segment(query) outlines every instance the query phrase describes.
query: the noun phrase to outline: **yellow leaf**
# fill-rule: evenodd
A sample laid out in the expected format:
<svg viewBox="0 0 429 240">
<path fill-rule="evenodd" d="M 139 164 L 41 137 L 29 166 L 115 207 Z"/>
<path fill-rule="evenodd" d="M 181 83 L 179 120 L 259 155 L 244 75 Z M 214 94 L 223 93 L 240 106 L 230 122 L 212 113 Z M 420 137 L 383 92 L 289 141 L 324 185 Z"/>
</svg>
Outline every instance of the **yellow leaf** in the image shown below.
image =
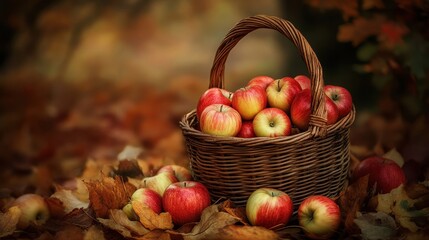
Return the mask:
<svg viewBox="0 0 429 240">
<path fill-rule="evenodd" d="M 220 232 L 216 237 L 217 239 L 222 240 L 240 240 L 244 239 L 261 240 L 271 239 L 272 240 L 279 239 L 279 236 L 273 231 L 263 227 L 253 226 L 244 226 L 230 225 L 221 229 Z"/>
<path fill-rule="evenodd" d="M 0 213 L 0 238 L 3 237 L 7 236 L 11 234 L 16 230 L 17 224 L 21 215 L 21 211 L 18 206 L 13 206 L 8 209 L 5 213 Z"/>
<path fill-rule="evenodd" d="M 143 226 L 151 230 L 157 229 L 161 229 L 165 230 L 167 229 L 171 229 L 174 227 L 171 216 L 168 212 L 164 212 L 158 215 L 151 208 L 144 204 L 137 201 L 131 201 L 133 209 L 138 216 L 139 217 L 139 221 L 143 224 Z"/>
</svg>

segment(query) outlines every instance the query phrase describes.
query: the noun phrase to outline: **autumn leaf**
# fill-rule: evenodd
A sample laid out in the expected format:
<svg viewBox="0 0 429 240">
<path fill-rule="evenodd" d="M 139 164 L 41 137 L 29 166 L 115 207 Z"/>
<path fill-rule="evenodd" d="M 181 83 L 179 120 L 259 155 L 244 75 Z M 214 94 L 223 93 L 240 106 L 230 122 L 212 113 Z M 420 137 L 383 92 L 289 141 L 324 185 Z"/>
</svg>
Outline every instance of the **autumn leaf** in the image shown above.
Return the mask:
<svg viewBox="0 0 429 240">
<path fill-rule="evenodd" d="M 72 190 L 62 189 L 60 189 L 51 195 L 51 199 L 52 198 L 60 200 L 64 208 L 64 213 L 69 213 L 75 209 L 83 208 L 87 208 L 89 206 L 89 202 L 87 201 L 82 201 L 74 194 Z"/>
<path fill-rule="evenodd" d="M 103 231 L 99 225 L 93 225 L 84 233 L 84 237 L 83 240 L 95 240 L 93 239 L 101 240 L 105 240 L 104 234 Z"/>
<path fill-rule="evenodd" d="M 225 227 L 220 230 L 219 234 L 216 235 L 214 239 L 225 240 L 240 240 L 244 239 L 261 240 L 266 240 L 268 239 L 272 240 L 279 239 L 279 236 L 273 231 L 263 227 L 255 226 L 244 226 L 230 225 Z"/>
<path fill-rule="evenodd" d="M 19 219 L 21 215 L 21 211 L 18 206 L 13 206 L 8 209 L 5 213 L 0 213 L 0 238 L 3 237 L 10 235 L 16 230 Z"/>
<path fill-rule="evenodd" d="M 377 8 L 378 9 L 383 9 L 385 7 L 383 1 L 384 0 L 363 0 L 362 7 L 365 10 Z"/>
<path fill-rule="evenodd" d="M 337 40 L 340 42 L 351 42 L 355 47 L 365 41 L 368 37 L 376 35 L 379 33 L 381 24 L 385 21 L 385 17 L 378 15 L 374 15 L 376 16 L 370 18 L 366 18 L 361 16 L 355 18 L 351 23 L 347 23 L 340 26 L 337 36 Z"/>
<path fill-rule="evenodd" d="M 397 228 L 395 221 L 392 217 L 385 213 L 381 212 L 375 213 L 367 213 L 360 216 L 354 220 L 361 232 L 361 237 L 368 240 L 389 239 L 393 238 L 396 234 Z"/>
<path fill-rule="evenodd" d="M 228 213 L 232 216 L 239 220 L 239 222 L 243 224 L 244 225 L 249 225 L 249 222 L 248 224 L 246 213 L 244 208 L 236 208 L 231 200 L 226 200 L 219 205 L 219 211 Z"/>
<path fill-rule="evenodd" d="M 174 227 L 171 216 L 168 212 L 164 212 L 158 215 L 151 208 L 144 204 L 140 202 L 136 201 L 131 201 L 133 209 L 138 216 L 139 217 L 139 221 L 143 224 L 143 226 L 151 230 L 157 229 L 161 229 L 165 230 L 167 229 L 171 229 Z"/>
<path fill-rule="evenodd" d="M 102 218 L 106 218 L 108 215 L 110 209 L 119 209 L 123 207 L 129 200 L 132 194 L 137 188 L 131 184 L 124 182 L 118 177 L 114 179 L 109 177 L 105 177 L 100 180 L 94 180 L 86 183 L 89 193 L 90 207 L 94 209 L 97 217 Z"/>
<path fill-rule="evenodd" d="M 409 31 L 409 29 L 404 25 L 403 24 L 391 21 L 386 21 L 381 24 L 380 29 L 379 38 L 378 36 L 379 41 L 383 42 L 386 46 L 392 48 L 401 43 L 403 43 L 403 38 Z"/>
<path fill-rule="evenodd" d="M 141 223 L 137 221 L 133 221 L 129 220 L 125 213 L 121 210 L 115 209 L 113 209 L 109 211 L 109 219 L 107 220 L 101 218 L 97 219 L 104 225 L 116 231 L 125 237 L 130 237 L 131 235 L 136 236 L 142 236 L 150 232 L 149 230 L 144 227 Z"/>
<path fill-rule="evenodd" d="M 359 15 L 358 8 L 358 1 L 356 0 L 307 0 L 307 2 L 310 6 L 321 9 L 336 9 L 341 11 L 345 20 L 347 20 L 353 17 L 355 17 Z"/>
<path fill-rule="evenodd" d="M 156 230 L 154 230 L 143 236 L 134 238 L 134 239 L 139 240 L 169 240 L 171 239 L 169 233 L 166 232 L 158 229 Z"/>
</svg>

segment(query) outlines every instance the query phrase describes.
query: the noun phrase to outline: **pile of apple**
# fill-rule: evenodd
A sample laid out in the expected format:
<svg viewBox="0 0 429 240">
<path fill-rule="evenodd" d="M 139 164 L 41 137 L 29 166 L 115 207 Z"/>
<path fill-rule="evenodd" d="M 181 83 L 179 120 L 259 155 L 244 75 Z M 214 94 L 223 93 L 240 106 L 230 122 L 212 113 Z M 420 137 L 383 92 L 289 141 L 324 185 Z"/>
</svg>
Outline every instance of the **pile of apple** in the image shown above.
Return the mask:
<svg viewBox="0 0 429 240">
<path fill-rule="evenodd" d="M 299 75 L 293 78 L 291 77 L 284 77 L 276 80 L 267 76 L 258 76 L 251 79 L 245 87 L 239 89 L 234 92 L 230 92 L 224 89 L 218 88 L 210 88 L 203 93 L 198 101 L 196 114 L 199 122 L 199 126 L 201 131 L 208 134 L 218 136 L 251 138 L 252 137 L 272 137 L 292 135 L 292 129 L 296 129 L 300 131 L 304 131 L 308 129 L 311 111 L 311 100 L 310 79 L 304 75 Z M 349 91 L 343 87 L 334 85 L 328 85 L 324 87 L 327 116 L 327 124 L 330 125 L 335 123 L 350 112 L 353 104 L 351 95 Z"/>
</svg>

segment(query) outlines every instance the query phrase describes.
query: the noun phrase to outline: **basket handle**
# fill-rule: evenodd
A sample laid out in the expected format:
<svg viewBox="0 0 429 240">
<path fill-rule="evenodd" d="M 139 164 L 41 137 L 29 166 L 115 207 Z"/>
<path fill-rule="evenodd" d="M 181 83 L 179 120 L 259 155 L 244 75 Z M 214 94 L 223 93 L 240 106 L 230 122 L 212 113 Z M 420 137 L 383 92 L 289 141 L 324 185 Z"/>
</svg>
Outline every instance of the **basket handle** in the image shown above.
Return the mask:
<svg viewBox="0 0 429 240">
<path fill-rule="evenodd" d="M 276 30 L 287 37 L 299 50 L 302 58 L 307 66 L 311 81 L 311 90 L 312 98 L 310 119 L 309 126 L 309 131 L 312 136 L 325 136 L 327 127 L 326 120 L 325 99 L 322 67 L 315 53 L 303 35 L 288 21 L 274 16 L 257 15 L 243 19 L 232 28 L 225 37 L 218 48 L 214 60 L 210 75 L 210 81 L 209 88 L 215 87 L 224 88 L 224 75 L 225 63 L 229 53 L 240 40 L 249 33 L 259 28 L 263 28 Z"/>
</svg>

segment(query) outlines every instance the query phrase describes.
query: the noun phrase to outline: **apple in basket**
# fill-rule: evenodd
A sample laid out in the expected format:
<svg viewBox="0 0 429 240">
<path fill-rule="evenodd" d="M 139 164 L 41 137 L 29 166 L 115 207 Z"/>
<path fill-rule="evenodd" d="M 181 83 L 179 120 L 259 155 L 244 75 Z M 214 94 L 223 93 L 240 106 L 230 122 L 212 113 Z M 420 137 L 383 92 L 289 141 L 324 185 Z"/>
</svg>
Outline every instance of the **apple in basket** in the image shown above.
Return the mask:
<svg viewBox="0 0 429 240">
<path fill-rule="evenodd" d="M 405 183 L 406 179 L 403 169 L 395 162 L 392 160 L 378 156 L 373 156 L 365 159 L 360 162 L 354 170 L 352 175 L 353 179 L 357 179 L 366 175 L 369 175 L 369 186 L 373 187 L 375 185 L 378 193 L 389 193 L 393 189 Z"/>
<path fill-rule="evenodd" d="M 170 165 L 166 165 L 162 167 L 158 170 L 157 174 L 160 173 L 165 172 L 169 172 L 174 175 L 177 179 L 179 181 L 188 181 L 192 180 L 192 176 L 190 171 L 188 168 L 178 165 L 172 164 Z"/>
<path fill-rule="evenodd" d="M 311 82 L 310 78 L 309 78 L 305 75 L 298 75 L 293 78 L 300 84 L 300 85 L 302 89 L 302 90 L 307 89 L 311 89 Z"/>
<path fill-rule="evenodd" d="M 211 201 L 209 193 L 206 187 L 201 183 L 193 181 L 184 181 L 171 184 L 166 190 L 163 199 L 163 204 L 164 210 L 170 214 L 172 218 L 174 224 L 178 226 L 188 223 L 193 222 L 198 222 L 204 209 L 211 205 Z"/>
<path fill-rule="evenodd" d="M 253 127 L 253 121 L 242 121 L 242 126 L 238 134 L 237 133 L 237 137 L 246 138 L 251 138 L 256 136 Z"/>
<path fill-rule="evenodd" d="M 250 120 L 254 118 L 256 114 L 266 107 L 267 103 L 267 95 L 265 89 L 260 86 L 254 85 L 238 89 L 234 93 L 232 99 L 232 107 L 238 111 L 241 116 L 243 120 Z"/>
<path fill-rule="evenodd" d="M 291 116 L 292 123 L 302 131 L 304 131 L 308 129 L 310 119 L 311 109 L 311 92 L 308 88 L 298 93 L 294 99 L 292 103 L 290 114 Z M 327 112 L 327 125 L 333 124 L 337 122 L 339 115 L 337 107 L 331 99 L 325 95 L 325 108 Z"/>
<path fill-rule="evenodd" d="M 200 119 L 201 114 L 206 107 L 213 104 L 224 104 L 230 106 L 233 93 L 223 89 L 219 88 L 209 88 L 201 95 L 198 101 L 197 108 L 197 119 Z"/>
<path fill-rule="evenodd" d="M 340 86 L 330 85 L 325 85 L 324 90 L 325 94 L 334 102 L 338 109 L 339 113 L 339 118 L 341 118 L 347 115 L 352 109 L 353 102 L 352 101 L 352 97 L 349 91 L 345 88 Z"/>
<path fill-rule="evenodd" d="M 29 193 L 20 196 L 13 201 L 10 207 L 14 207 L 15 206 L 19 208 L 21 212 L 18 222 L 17 227 L 21 229 L 24 229 L 30 226 L 41 226 L 46 223 L 46 222 L 50 217 L 50 213 L 49 208 L 43 197 L 37 194 Z"/>
<path fill-rule="evenodd" d="M 264 89 L 266 89 L 269 84 L 274 81 L 274 79 L 270 77 L 266 76 L 257 76 L 253 78 L 248 82 L 247 86 L 252 86 L 256 85 L 260 86 Z"/>
<path fill-rule="evenodd" d="M 253 127 L 256 137 L 272 137 L 285 136 L 290 135 L 292 128 L 291 122 L 287 114 L 283 111 L 277 108 L 265 108 L 257 114 L 253 120 Z"/>
<path fill-rule="evenodd" d="M 296 94 L 302 90 L 300 85 L 295 79 L 288 77 L 283 77 L 285 78 L 274 80 L 266 89 L 267 97 L 269 106 L 274 108 L 278 108 L 286 112 L 289 112 L 292 102 Z"/>
<path fill-rule="evenodd" d="M 314 195 L 306 198 L 300 205 L 298 211 L 298 218 L 300 226 L 303 228 L 307 236 L 314 239 L 328 239 L 333 236 L 333 235 L 338 228 L 340 224 L 341 218 L 341 212 L 339 206 L 331 199 L 325 196 L 319 195 Z"/>
<path fill-rule="evenodd" d="M 261 226 L 268 228 L 282 225 L 286 225 L 291 217 L 293 212 L 293 204 L 291 198 L 284 192 L 276 189 L 268 188 L 259 188 L 252 193 L 249 197 L 246 204 L 246 215 L 249 221 L 252 225 Z"/>
<path fill-rule="evenodd" d="M 237 135 L 241 128 L 242 122 L 240 114 L 233 108 L 229 106 L 221 104 L 214 104 L 205 108 L 201 115 L 200 124 L 200 128 L 202 132 L 212 135 L 217 136 L 222 136 L 231 137 Z"/>
<path fill-rule="evenodd" d="M 162 199 L 160 195 L 158 193 L 151 189 L 147 188 L 139 188 L 131 195 L 131 199 L 129 204 L 128 202 L 122 209 L 130 220 L 138 220 L 138 217 L 134 211 L 131 202 L 133 201 L 137 201 L 146 205 L 154 211 L 155 213 L 160 214 L 162 211 Z"/>
</svg>

